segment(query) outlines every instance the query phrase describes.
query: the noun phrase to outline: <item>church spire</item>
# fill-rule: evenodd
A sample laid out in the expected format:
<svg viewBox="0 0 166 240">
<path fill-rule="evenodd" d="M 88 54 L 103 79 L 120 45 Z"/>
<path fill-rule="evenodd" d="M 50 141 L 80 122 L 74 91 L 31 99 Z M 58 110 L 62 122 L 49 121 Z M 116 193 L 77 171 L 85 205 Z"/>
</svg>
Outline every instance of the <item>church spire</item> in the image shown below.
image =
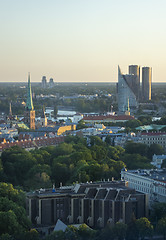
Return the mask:
<svg viewBox="0 0 166 240">
<path fill-rule="evenodd" d="M 10 101 L 9 108 L 9 116 L 12 116 L 12 112 L 11 103 Z"/>
<path fill-rule="evenodd" d="M 34 110 L 34 108 L 32 98 L 31 84 L 30 79 L 30 72 L 28 75 L 28 82 L 27 97 L 26 106 L 26 110 Z"/>
</svg>

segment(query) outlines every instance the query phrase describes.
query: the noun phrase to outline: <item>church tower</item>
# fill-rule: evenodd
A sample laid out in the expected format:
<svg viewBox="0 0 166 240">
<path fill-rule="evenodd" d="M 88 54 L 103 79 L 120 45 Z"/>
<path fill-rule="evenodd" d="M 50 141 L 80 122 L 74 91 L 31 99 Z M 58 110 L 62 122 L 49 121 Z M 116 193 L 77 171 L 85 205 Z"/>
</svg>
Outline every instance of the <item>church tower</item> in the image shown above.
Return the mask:
<svg viewBox="0 0 166 240">
<path fill-rule="evenodd" d="M 9 117 L 12 117 L 12 112 L 11 103 L 10 101 L 9 108 Z"/>
<path fill-rule="evenodd" d="M 28 76 L 28 82 L 27 95 L 27 99 L 25 108 L 24 119 L 25 124 L 31 129 L 35 129 L 35 112 L 32 99 L 31 83 L 30 80 L 30 73 Z"/>
<path fill-rule="evenodd" d="M 47 127 L 47 118 L 45 114 L 45 108 L 43 104 L 42 115 L 40 121 L 40 125 L 43 127 Z"/>
</svg>

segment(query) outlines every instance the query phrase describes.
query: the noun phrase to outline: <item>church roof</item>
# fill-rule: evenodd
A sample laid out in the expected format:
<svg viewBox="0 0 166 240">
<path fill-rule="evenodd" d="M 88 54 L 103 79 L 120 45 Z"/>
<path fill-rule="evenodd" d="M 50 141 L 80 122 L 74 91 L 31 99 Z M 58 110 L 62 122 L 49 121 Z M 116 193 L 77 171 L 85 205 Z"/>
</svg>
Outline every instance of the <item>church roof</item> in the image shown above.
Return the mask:
<svg viewBox="0 0 166 240">
<path fill-rule="evenodd" d="M 30 79 L 30 73 L 28 76 L 28 85 L 27 94 L 26 109 L 29 110 L 34 110 L 34 108 L 32 98 L 31 84 Z"/>
</svg>

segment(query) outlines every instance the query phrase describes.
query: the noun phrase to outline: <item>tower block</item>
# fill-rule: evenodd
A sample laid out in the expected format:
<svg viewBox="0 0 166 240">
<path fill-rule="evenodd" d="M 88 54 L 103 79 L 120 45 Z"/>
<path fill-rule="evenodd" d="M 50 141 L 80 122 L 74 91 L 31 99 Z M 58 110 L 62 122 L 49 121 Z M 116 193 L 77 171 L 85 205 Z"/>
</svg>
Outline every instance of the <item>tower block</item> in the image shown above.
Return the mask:
<svg viewBox="0 0 166 240">
<path fill-rule="evenodd" d="M 35 129 L 35 112 L 32 99 L 31 83 L 30 80 L 30 73 L 28 76 L 28 81 L 27 96 L 26 107 L 25 105 L 24 120 L 25 124 L 31 129 Z"/>
</svg>

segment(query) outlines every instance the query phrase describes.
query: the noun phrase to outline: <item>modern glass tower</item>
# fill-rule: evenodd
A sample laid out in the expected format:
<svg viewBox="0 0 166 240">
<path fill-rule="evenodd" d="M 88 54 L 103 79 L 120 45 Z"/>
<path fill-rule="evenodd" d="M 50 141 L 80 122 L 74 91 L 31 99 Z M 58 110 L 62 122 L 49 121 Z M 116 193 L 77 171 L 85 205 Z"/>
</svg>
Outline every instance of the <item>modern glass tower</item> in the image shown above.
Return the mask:
<svg viewBox="0 0 166 240">
<path fill-rule="evenodd" d="M 151 100 L 151 96 L 152 84 L 152 68 L 148 67 L 143 67 L 142 70 L 142 95 L 144 100 Z"/>
<path fill-rule="evenodd" d="M 130 74 L 125 74 L 127 75 L 122 74 L 119 65 L 118 67 L 118 84 L 117 88 L 118 94 L 118 110 L 119 114 L 125 114 L 126 110 L 127 112 L 129 108 L 129 106 L 131 110 L 136 108 L 138 106 L 136 94 L 134 92 L 132 87 L 132 83 L 134 82 L 137 77 L 136 75 Z"/>
<path fill-rule="evenodd" d="M 132 86 L 132 88 L 137 98 L 138 99 L 139 99 L 140 91 L 140 66 L 136 65 L 129 65 L 129 74 L 132 75 L 132 74 L 136 76 L 135 81 L 133 81 Z"/>
</svg>

